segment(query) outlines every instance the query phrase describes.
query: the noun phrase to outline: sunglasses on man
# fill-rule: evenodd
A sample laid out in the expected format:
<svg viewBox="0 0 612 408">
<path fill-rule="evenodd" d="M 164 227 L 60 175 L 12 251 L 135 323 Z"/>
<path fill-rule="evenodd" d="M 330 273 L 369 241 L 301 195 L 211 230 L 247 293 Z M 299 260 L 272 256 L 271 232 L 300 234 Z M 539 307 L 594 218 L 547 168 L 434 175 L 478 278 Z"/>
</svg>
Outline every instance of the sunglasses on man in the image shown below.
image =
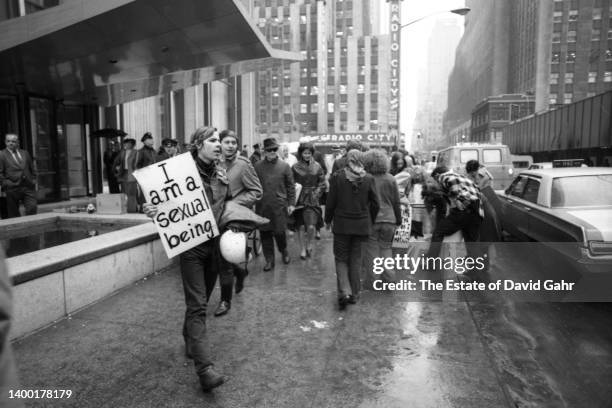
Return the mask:
<svg viewBox="0 0 612 408">
<path fill-rule="evenodd" d="M 274 147 L 272 148 L 266 148 L 265 151 L 268 152 L 276 152 L 278 151 L 278 147 Z"/>
</svg>

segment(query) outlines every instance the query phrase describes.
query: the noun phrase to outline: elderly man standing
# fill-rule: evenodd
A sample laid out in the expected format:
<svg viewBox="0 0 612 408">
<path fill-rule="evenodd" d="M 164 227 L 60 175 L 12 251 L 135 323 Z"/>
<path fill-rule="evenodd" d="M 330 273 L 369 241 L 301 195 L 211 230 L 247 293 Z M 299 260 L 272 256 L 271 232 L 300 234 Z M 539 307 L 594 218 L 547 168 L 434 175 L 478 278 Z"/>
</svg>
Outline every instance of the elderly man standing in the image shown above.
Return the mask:
<svg viewBox="0 0 612 408">
<path fill-rule="evenodd" d="M 255 203 L 262 198 L 262 188 L 258 177 L 249 159 L 238 154 L 238 137 L 234 131 L 228 129 L 221 132 L 219 136 L 220 138 L 223 158 L 220 162 L 220 167 L 225 169 L 229 183 L 229 187 L 231 198 L 233 202 L 248 208 L 252 208 Z M 216 316 L 221 316 L 225 314 L 230 310 L 231 306 L 232 293 L 234 285 L 234 275 L 236 275 L 236 293 L 240 293 L 242 290 L 247 271 L 237 268 L 228 262 L 222 261 L 219 276 L 221 291 L 220 302 L 214 314 Z"/>
<path fill-rule="evenodd" d="M 19 140 L 17 135 L 8 133 L 5 137 L 6 148 L 0 151 L 0 184 L 6 193 L 6 201 L 8 218 L 20 217 L 19 206 L 22 201 L 25 208 L 25 215 L 32 215 L 37 213 L 36 184 L 36 171 L 32 159 L 27 151 L 18 148 Z"/>
<path fill-rule="evenodd" d="M 279 145 L 275 138 L 264 139 L 264 159 L 256 163 L 255 169 L 263 188 L 263 198 L 256 205 L 256 213 L 272 221 L 260 228 L 263 250 L 266 261 L 263 271 L 269 271 L 273 269 L 275 264 L 274 240 L 276 240 L 277 248 L 282 254 L 282 258 L 285 265 L 291 261 L 287 250 L 286 235 L 287 216 L 295 210 L 295 186 L 291 169 L 287 163 L 279 159 L 278 153 Z"/>
</svg>

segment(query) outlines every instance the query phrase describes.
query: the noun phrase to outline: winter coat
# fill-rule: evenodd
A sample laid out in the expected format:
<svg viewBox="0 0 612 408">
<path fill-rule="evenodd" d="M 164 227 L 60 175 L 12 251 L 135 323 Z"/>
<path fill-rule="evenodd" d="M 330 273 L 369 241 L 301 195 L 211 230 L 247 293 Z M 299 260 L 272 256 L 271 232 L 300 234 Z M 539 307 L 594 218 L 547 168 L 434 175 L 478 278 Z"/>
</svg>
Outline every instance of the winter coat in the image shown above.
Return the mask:
<svg viewBox="0 0 612 408">
<path fill-rule="evenodd" d="M 339 170 L 332 175 L 329 182 L 330 186 L 325 211 L 325 220 L 326 224 L 333 223 L 332 230 L 334 234 L 342 234 L 362 236 L 369 236 L 371 233 L 372 225 L 375 221 L 380 207 L 375 185 L 374 179 L 371 175 L 367 174 L 357 183 L 353 183 L 348 180 L 344 170 Z"/>
<path fill-rule="evenodd" d="M 144 168 L 156 162 L 157 152 L 152 147 L 144 146 L 139 150 L 137 152 L 136 169 Z"/>
<path fill-rule="evenodd" d="M 325 174 L 319 163 L 312 159 L 308 164 L 302 160 L 299 160 L 292 168 L 292 172 L 295 183 L 298 183 L 302 185 L 301 193 L 297 200 L 296 206 L 309 207 L 315 207 L 319 208 L 319 199 L 325 188 Z"/>
<path fill-rule="evenodd" d="M 386 223 L 392 223 L 400 226 L 402 222 L 399 192 L 395 178 L 388 173 L 384 174 L 378 174 L 373 176 L 376 190 L 378 195 L 380 208 L 375 221 L 377 223 L 385 222 Z"/>
<path fill-rule="evenodd" d="M 263 194 L 262 198 L 256 205 L 256 210 L 257 214 L 266 218 L 270 219 L 270 223 L 259 228 L 262 231 L 273 231 L 280 234 L 286 230 L 288 216 L 287 211 L 288 205 L 294 205 L 295 201 L 295 186 L 291 169 L 287 163 L 277 157 L 272 162 L 264 158 L 255 164 L 255 170 L 261 183 L 263 190 Z"/>
<path fill-rule="evenodd" d="M 230 193 L 234 202 L 250 209 L 258 200 L 262 198 L 263 193 L 261 184 L 253 166 L 249 160 L 245 157 L 236 155 L 232 160 L 222 160 L 220 164 L 226 171 L 229 182 Z"/>
</svg>

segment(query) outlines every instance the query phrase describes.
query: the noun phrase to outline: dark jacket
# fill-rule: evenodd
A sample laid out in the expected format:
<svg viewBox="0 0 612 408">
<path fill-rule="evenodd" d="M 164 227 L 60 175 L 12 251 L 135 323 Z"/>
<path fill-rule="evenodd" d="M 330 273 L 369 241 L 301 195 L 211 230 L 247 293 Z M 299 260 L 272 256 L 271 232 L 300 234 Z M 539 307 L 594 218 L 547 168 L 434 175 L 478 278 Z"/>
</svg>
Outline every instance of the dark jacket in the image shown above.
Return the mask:
<svg viewBox="0 0 612 408">
<path fill-rule="evenodd" d="M 220 223 L 220 218 L 225 206 L 225 202 L 230 199 L 229 186 L 229 182 L 227 178 L 225 170 L 217 164 L 213 164 L 207 165 L 197 157 L 194 157 L 195 162 L 205 190 L 207 198 L 218 226 Z"/>
<path fill-rule="evenodd" d="M 231 160 L 222 160 L 220 164 L 226 171 L 229 182 L 229 187 L 232 201 L 248 208 L 252 208 L 254 204 L 262 198 L 263 192 L 261 184 L 256 172 L 249 159 L 237 155 Z"/>
<path fill-rule="evenodd" d="M 139 150 L 137 152 L 136 169 L 144 168 L 156 162 L 157 152 L 152 147 L 144 146 Z"/>
<path fill-rule="evenodd" d="M 256 210 L 257 214 L 271 220 L 270 224 L 260 227 L 260 231 L 273 231 L 280 234 L 286 230 L 288 216 L 287 211 L 288 205 L 295 205 L 295 186 L 291 170 L 288 164 L 282 160 L 278 158 L 273 161 L 269 161 L 265 158 L 256 163 L 255 170 L 261 183 L 263 190 L 263 194 L 262 198 L 256 205 Z"/>
<path fill-rule="evenodd" d="M 346 163 L 347 159 L 346 158 L 346 154 L 335 160 L 332 166 L 332 174 L 337 173 L 335 172 L 346 167 Z"/>
<path fill-rule="evenodd" d="M 380 208 L 376 218 L 377 223 L 385 222 L 388 223 L 393 223 L 399 226 L 402 222 L 399 192 L 395 178 L 387 172 L 383 174 L 378 174 L 373 176 L 379 201 Z"/>
<path fill-rule="evenodd" d="M 249 159 L 251 162 L 254 167 L 256 163 L 262 160 L 262 156 L 260 152 L 255 151 L 250 157 Z"/>
<path fill-rule="evenodd" d="M 36 180 L 36 170 L 31 157 L 27 151 L 21 149 L 17 149 L 21 157 L 21 161 L 16 161 L 11 152 L 6 148 L 0 151 L 0 184 L 4 189 L 24 186 L 34 188 Z"/>
<path fill-rule="evenodd" d="M 332 230 L 334 234 L 346 234 L 351 235 L 366 236 L 370 235 L 372 225 L 376 219 L 380 207 L 373 177 L 367 173 L 358 183 L 354 184 L 347 179 L 344 169 L 333 173 L 329 180 L 330 187 L 327 199 L 325 214 L 325 221 L 327 225 L 333 221 L 333 226 Z"/>
<path fill-rule="evenodd" d="M 292 172 L 295 183 L 298 183 L 302 185 L 301 195 L 297 199 L 296 206 L 313 207 L 319 207 L 319 199 L 325 188 L 325 174 L 319 163 L 312 159 L 309 164 L 300 159 L 292 168 Z"/>
<path fill-rule="evenodd" d="M 133 149 L 129 150 L 124 149 L 116 156 L 113 166 L 113 170 L 116 177 L 118 181 L 123 182 L 134 182 L 136 181 L 132 174 L 136 167 L 137 151 Z M 127 152 L 130 152 L 130 155 L 127 160 L 127 168 L 126 165 L 126 156 Z"/>
</svg>

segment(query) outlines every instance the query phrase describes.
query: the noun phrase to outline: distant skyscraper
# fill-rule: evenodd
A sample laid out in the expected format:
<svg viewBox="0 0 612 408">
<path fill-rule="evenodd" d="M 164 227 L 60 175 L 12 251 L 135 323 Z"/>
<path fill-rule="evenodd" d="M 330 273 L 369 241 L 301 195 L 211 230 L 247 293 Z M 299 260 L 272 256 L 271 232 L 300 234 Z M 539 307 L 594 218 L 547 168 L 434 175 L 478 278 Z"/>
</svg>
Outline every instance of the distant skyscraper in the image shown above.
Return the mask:
<svg viewBox="0 0 612 408">
<path fill-rule="evenodd" d="M 428 42 L 428 49 L 427 68 L 420 73 L 417 111 L 413 128 L 415 132 L 420 134 L 421 138 L 416 140 L 421 146 L 413 146 L 413 149 L 429 148 L 433 150 L 443 137 L 442 118 L 447 106 L 448 92 L 448 81 L 455 59 L 455 51 L 461 35 L 461 28 L 454 19 L 441 19 L 436 22 Z"/>
<path fill-rule="evenodd" d="M 456 141 L 469 123 L 470 113 L 484 98 L 506 94 L 522 94 L 535 98 L 535 111 L 542 111 L 558 105 L 571 103 L 612 89 L 612 0 L 543 0 L 539 1 L 525 0 L 506 1 L 500 0 L 468 0 L 466 5 L 473 10 L 466 17 L 466 30 L 457 49 L 455 65 L 449 81 L 448 108 L 444 119 L 445 133 L 451 141 Z"/>
<path fill-rule="evenodd" d="M 290 2 L 282 0 L 254 0 L 253 14 L 258 25 L 273 47 L 299 52 L 306 58 L 300 63 L 286 64 L 258 73 L 256 79 L 257 98 L 256 103 L 258 132 L 262 137 L 274 136 L 283 141 L 297 141 L 300 136 L 305 134 L 343 132 L 386 132 L 388 128 L 388 119 L 383 113 L 387 111 L 388 101 L 388 67 L 378 61 L 389 61 L 389 37 L 373 35 L 373 29 L 378 30 L 379 2 L 374 0 L 355 1 L 351 0 L 337 1 L 296 0 Z"/>
</svg>

